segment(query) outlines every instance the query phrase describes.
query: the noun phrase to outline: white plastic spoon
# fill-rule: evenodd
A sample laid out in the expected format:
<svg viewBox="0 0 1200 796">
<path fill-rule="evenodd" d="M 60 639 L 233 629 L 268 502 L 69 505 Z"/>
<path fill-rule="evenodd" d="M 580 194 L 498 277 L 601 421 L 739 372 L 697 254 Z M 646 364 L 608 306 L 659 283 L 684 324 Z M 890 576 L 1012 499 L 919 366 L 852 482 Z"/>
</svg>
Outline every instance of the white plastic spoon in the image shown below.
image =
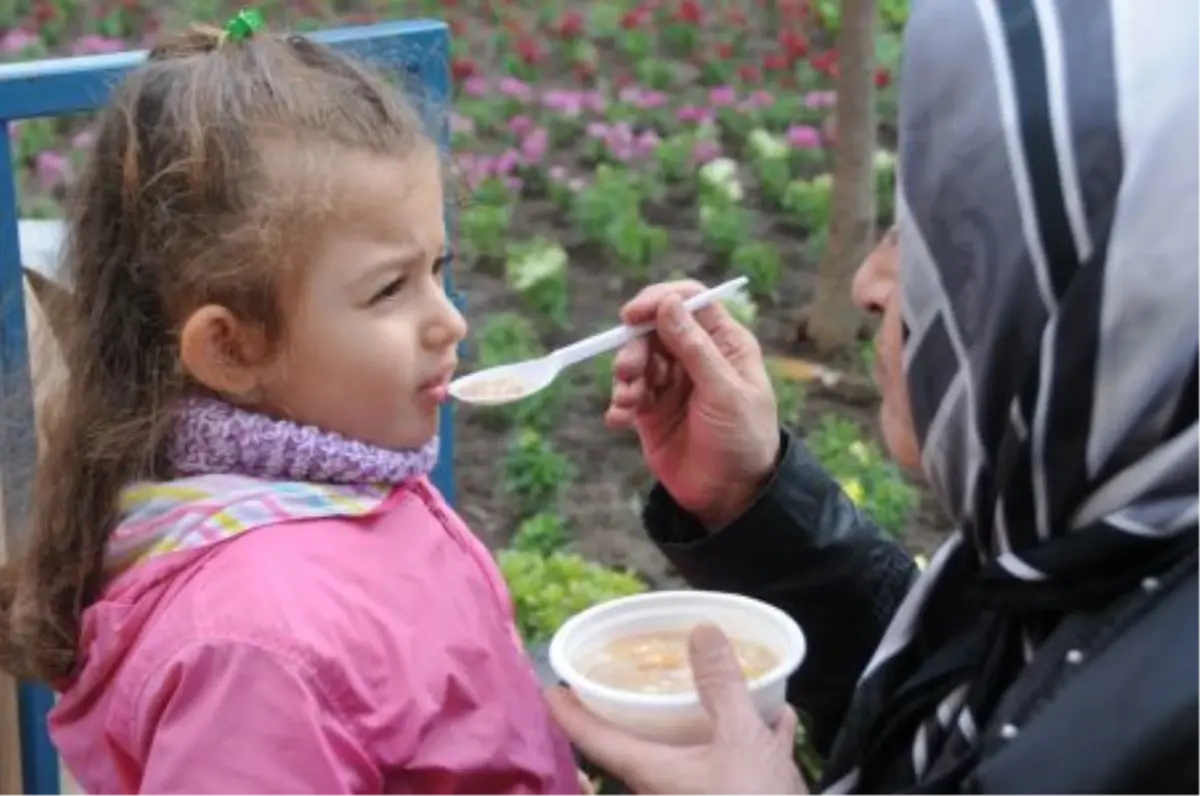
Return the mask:
<svg viewBox="0 0 1200 796">
<path fill-rule="evenodd" d="M 653 323 L 635 326 L 622 325 L 559 349 L 539 358 L 490 368 L 461 377 L 450 383 L 449 392 L 456 400 L 478 405 L 492 406 L 518 401 L 536 393 L 550 385 L 563 369 L 620 347 L 635 339 L 651 332 L 654 328 Z M 744 275 L 694 296 L 682 302 L 688 311 L 694 312 L 714 302 L 733 297 L 747 284 L 748 280 Z"/>
</svg>

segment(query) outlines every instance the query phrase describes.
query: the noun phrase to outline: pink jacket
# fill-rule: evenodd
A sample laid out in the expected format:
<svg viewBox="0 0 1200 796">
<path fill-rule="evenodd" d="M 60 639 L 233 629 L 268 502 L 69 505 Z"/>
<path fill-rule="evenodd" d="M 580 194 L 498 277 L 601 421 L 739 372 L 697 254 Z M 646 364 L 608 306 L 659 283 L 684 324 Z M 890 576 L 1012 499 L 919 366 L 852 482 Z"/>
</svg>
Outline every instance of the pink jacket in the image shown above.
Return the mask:
<svg viewBox="0 0 1200 796">
<path fill-rule="evenodd" d="M 67 766 L 85 790 L 94 793 L 579 793 L 570 747 L 544 712 L 538 682 L 516 637 L 508 594 L 489 554 L 425 482 L 396 491 L 376 516 L 292 521 L 260 528 L 216 545 L 167 554 L 124 573 L 85 614 L 82 638 L 84 665 L 50 716 L 51 734 Z"/>
</svg>

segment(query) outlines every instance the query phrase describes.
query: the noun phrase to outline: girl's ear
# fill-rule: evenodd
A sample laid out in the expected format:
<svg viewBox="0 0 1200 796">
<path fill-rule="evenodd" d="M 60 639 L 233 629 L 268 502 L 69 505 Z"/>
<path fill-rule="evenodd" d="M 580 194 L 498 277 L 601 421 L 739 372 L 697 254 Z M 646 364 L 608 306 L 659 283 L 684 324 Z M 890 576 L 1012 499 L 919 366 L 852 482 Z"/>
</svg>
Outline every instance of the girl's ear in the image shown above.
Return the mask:
<svg viewBox="0 0 1200 796">
<path fill-rule="evenodd" d="M 267 341 L 262 329 L 239 320 L 227 307 L 211 304 L 197 309 L 185 320 L 180 333 L 180 357 L 184 370 L 190 377 L 209 390 L 238 402 L 252 402 L 260 390 L 269 362 Z"/>
</svg>

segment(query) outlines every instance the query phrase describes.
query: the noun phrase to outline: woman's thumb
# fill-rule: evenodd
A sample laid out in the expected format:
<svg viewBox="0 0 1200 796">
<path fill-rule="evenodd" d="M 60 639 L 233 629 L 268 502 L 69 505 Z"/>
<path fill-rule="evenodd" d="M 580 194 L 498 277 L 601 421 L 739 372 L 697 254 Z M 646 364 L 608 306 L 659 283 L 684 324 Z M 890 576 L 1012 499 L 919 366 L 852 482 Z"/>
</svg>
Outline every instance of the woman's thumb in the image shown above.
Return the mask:
<svg viewBox="0 0 1200 796">
<path fill-rule="evenodd" d="M 665 298 L 659 307 L 656 317 L 656 329 L 660 341 L 672 354 L 696 384 L 712 387 L 725 383 L 734 386 L 735 371 L 726 360 L 711 337 L 688 310 L 678 296 L 672 295 Z"/>
<path fill-rule="evenodd" d="M 763 723 L 746 684 L 746 680 L 731 643 L 720 629 L 712 625 L 701 625 L 691 632 L 689 647 L 689 656 L 699 698 L 712 720 L 714 735 L 743 736 Z"/>
</svg>

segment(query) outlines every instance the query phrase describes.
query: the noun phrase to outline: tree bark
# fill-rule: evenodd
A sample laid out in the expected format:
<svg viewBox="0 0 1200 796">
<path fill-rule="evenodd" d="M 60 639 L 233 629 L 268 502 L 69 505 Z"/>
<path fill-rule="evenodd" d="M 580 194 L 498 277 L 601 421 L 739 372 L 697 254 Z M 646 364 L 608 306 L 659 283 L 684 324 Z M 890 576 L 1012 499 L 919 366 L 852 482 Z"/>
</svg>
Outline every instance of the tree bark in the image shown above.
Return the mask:
<svg viewBox="0 0 1200 796">
<path fill-rule="evenodd" d="M 834 145 L 834 183 L 832 193 L 831 221 L 826 249 L 819 266 L 815 295 L 806 315 L 802 334 L 814 343 L 822 354 L 834 354 L 846 351 L 854 345 L 863 317 L 851 302 L 850 289 L 855 270 L 873 247 L 876 227 L 875 187 L 873 165 L 877 129 L 873 80 L 878 0 L 842 0 L 842 26 L 838 41 L 839 56 L 838 61 L 836 120 L 838 133 Z"/>
</svg>

